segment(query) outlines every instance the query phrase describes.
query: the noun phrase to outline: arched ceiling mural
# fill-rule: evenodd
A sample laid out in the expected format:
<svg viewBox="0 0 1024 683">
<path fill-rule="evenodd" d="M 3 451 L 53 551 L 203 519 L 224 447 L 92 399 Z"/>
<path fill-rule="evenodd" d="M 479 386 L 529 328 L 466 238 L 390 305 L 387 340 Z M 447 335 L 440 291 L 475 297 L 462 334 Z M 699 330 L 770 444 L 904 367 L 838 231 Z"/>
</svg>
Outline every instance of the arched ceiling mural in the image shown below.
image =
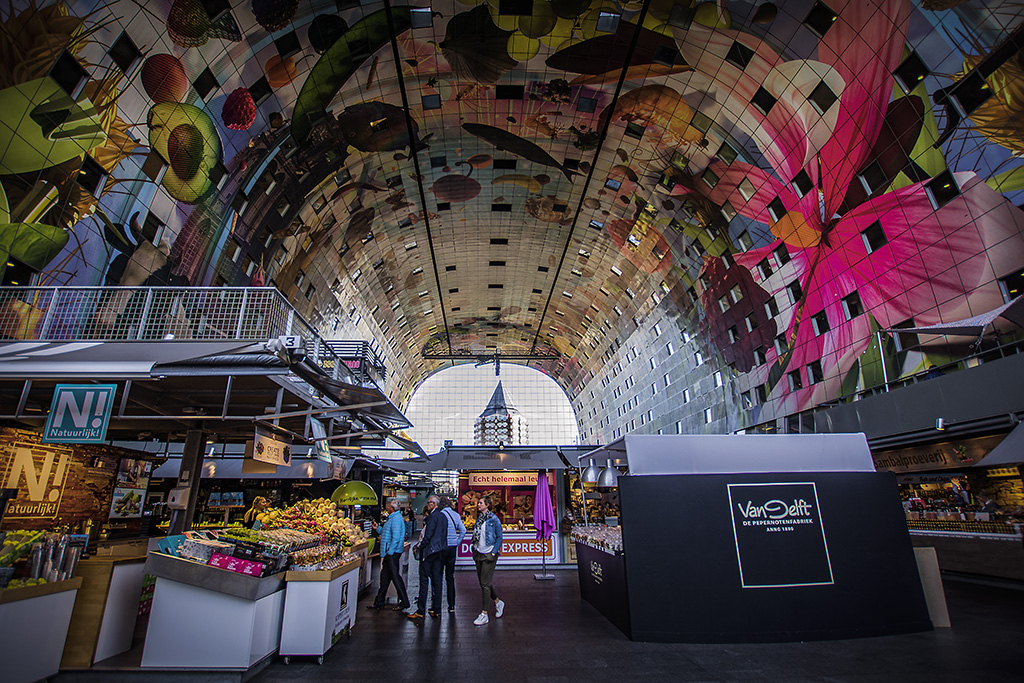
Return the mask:
<svg viewBox="0 0 1024 683">
<path fill-rule="evenodd" d="M 1 247 L 9 258 L 8 281 L 35 271 L 38 284 L 277 285 L 324 333 L 376 338 L 390 366 L 389 393 L 401 402 L 440 362 L 421 354 L 526 353 L 573 396 L 597 382 L 618 349 L 646 320 L 673 321 L 698 339 L 704 354 L 779 416 L 834 398 L 880 363 L 875 331 L 910 320 L 919 325 L 978 314 L 1002 303 L 1007 281 L 1024 266 L 1021 153 L 1023 148 L 1020 9 L 1011 2 L 880 0 L 692 3 L 685 0 L 440 0 L 418 3 L 292 0 L 16 3 L 4 12 L 0 48 Z"/>
</svg>

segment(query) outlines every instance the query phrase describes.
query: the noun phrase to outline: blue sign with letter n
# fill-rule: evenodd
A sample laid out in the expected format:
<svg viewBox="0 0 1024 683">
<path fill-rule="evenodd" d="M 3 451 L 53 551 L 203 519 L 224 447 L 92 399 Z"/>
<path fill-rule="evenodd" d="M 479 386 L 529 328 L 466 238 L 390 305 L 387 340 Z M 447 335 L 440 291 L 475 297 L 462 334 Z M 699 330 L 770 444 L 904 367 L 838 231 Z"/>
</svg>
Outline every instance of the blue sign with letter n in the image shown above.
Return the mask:
<svg viewBox="0 0 1024 683">
<path fill-rule="evenodd" d="M 55 390 L 42 439 L 43 443 L 103 443 L 112 412 L 112 407 L 117 386 L 101 384 L 77 385 L 57 384 Z"/>
</svg>

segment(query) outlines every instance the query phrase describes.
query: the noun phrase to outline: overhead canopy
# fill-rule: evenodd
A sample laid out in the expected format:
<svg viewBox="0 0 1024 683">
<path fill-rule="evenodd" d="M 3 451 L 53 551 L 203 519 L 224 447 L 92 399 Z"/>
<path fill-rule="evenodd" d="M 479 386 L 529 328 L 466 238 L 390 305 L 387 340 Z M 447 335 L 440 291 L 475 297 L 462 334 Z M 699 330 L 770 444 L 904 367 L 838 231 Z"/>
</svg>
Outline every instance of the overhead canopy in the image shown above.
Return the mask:
<svg viewBox="0 0 1024 683">
<path fill-rule="evenodd" d="M 1018 424 L 1004 439 L 983 458 L 973 466 L 977 467 L 986 467 L 1021 463 L 1024 462 L 1024 426 Z"/>
<path fill-rule="evenodd" d="M 962 336 L 975 336 L 980 337 L 995 320 L 1001 317 L 1010 321 L 1024 329 L 1024 296 L 1020 296 L 986 313 L 955 321 L 935 324 L 930 326 L 907 328 L 888 328 L 884 332 Z"/>
<path fill-rule="evenodd" d="M 765 434 L 729 435 L 627 435 L 607 445 L 581 455 L 600 465 L 607 459 L 627 464 L 631 475 L 710 474 L 789 472 L 870 472 L 875 470 L 865 434 Z"/>
<path fill-rule="evenodd" d="M 564 469 L 575 466 L 582 454 L 592 450 L 594 446 L 552 446 L 506 446 L 502 448 L 494 446 L 450 446 L 425 459 L 414 459 L 398 461 L 388 461 L 387 466 L 396 470 L 408 472 L 429 472 L 441 470 L 519 470 Z"/>
</svg>

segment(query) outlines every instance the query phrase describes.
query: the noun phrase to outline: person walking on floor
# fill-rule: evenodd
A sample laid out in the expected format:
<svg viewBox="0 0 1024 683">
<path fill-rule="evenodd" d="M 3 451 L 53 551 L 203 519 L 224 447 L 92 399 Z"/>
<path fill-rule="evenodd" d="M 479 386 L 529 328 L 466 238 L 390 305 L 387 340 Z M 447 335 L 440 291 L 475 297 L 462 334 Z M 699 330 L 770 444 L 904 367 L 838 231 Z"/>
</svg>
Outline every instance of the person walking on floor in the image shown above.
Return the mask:
<svg viewBox="0 0 1024 683">
<path fill-rule="evenodd" d="M 482 611 L 474 621 L 474 625 L 486 625 L 489 621 L 489 610 L 493 600 L 496 618 L 502 617 L 506 605 L 498 596 L 493 586 L 493 577 L 502 542 L 502 527 L 497 517 L 491 510 L 491 500 L 489 496 L 483 496 L 477 503 L 478 514 L 474 528 L 472 543 L 472 550 L 482 594 Z"/>
<path fill-rule="evenodd" d="M 428 585 L 431 589 L 431 607 L 428 614 L 433 617 L 439 617 L 441 606 L 441 584 L 443 568 L 443 553 L 447 546 L 447 529 L 446 517 L 438 511 L 440 501 L 438 496 L 432 495 L 428 498 L 425 509 L 427 515 L 421 538 L 414 551 L 420 561 L 420 583 L 416 611 L 406 616 L 415 621 L 423 618 L 426 604 Z"/>
<path fill-rule="evenodd" d="M 393 582 L 396 589 L 398 601 L 397 611 L 403 611 L 410 606 L 405 584 L 400 573 L 400 558 L 404 548 L 405 534 L 405 526 L 403 518 L 398 509 L 399 505 L 397 499 L 391 498 L 386 501 L 387 520 L 380 529 L 380 553 L 381 559 L 380 584 L 378 592 L 373 603 L 367 608 L 379 610 L 385 608 L 389 586 Z"/>
<path fill-rule="evenodd" d="M 455 614 L 455 583 L 454 574 L 457 556 L 458 548 L 467 533 L 466 528 L 459 515 L 453 508 L 453 503 L 449 498 L 443 497 L 440 504 L 442 513 L 448 521 L 447 530 L 447 547 L 443 552 L 443 569 L 449 614 Z"/>
</svg>

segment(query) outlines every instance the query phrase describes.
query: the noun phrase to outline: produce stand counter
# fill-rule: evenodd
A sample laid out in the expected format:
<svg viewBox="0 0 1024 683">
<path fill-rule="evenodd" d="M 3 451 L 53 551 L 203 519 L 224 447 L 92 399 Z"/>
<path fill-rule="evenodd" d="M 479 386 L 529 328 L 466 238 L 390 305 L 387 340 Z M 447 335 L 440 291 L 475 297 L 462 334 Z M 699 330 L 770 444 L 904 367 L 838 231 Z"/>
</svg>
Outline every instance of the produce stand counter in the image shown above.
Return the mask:
<svg viewBox="0 0 1024 683">
<path fill-rule="evenodd" d="M 151 551 L 145 563 L 145 572 L 157 577 L 147 634 L 141 664 L 142 668 L 207 669 L 247 670 L 276 652 L 279 648 L 285 597 L 285 572 L 262 578 L 243 574 Z"/>
<path fill-rule="evenodd" d="M 131 649 L 144 577 L 145 552 L 138 554 L 123 556 L 112 555 L 87 558 L 79 562 L 75 573 L 84 581 L 75 602 L 60 668 L 87 668 L 97 662 Z"/>
<path fill-rule="evenodd" d="M 344 635 L 348 635 L 355 623 L 359 576 L 364 563 L 362 558 L 358 557 L 330 571 L 289 571 L 285 573 L 286 584 L 283 619 L 280 643 L 280 653 L 288 665 L 291 656 L 315 656 L 322 665 L 324 653 Z"/>
<path fill-rule="evenodd" d="M 3 680 L 9 683 L 25 683 L 41 680 L 57 674 L 77 593 L 82 584 L 82 577 L 20 588 L 0 590 L 0 658 L 2 662 Z"/>
</svg>

